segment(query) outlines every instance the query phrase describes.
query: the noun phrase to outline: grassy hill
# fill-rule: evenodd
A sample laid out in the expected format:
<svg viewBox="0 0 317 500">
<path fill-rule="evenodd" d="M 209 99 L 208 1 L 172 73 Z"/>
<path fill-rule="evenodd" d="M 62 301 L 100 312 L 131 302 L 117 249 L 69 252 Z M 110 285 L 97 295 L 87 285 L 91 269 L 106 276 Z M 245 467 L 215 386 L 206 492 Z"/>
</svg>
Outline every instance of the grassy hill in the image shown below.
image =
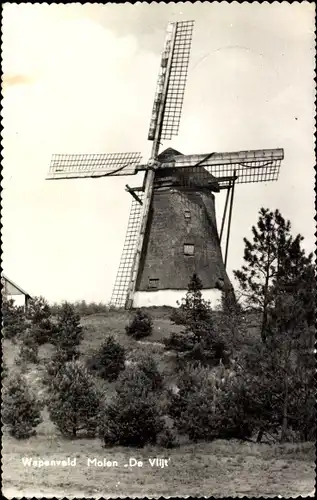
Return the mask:
<svg viewBox="0 0 317 500">
<path fill-rule="evenodd" d="M 184 440 L 179 448 L 168 450 L 157 447 L 146 447 L 142 449 L 134 449 L 119 447 L 104 449 L 99 439 L 88 439 L 66 440 L 57 431 L 44 410 L 42 423 L 38 428 L 37 436 L 19 441 L 5 434 L 3 438 L 3 494 L 8 498 L 23 496 L 92 497 L 143 496 L 207 496 L 226 497 L 239 495 L 272 497 L 278 494 L 287 497 L 308 494 L 314 488 L 314 447 L 313 443 L 295 444 L 262 444 L 217 440 L 211 443 L 190 443 Z M 153 308 L 149 311 L 153 319 L 153 335 L 142 341 L 136 341 L 125 334 L 125 326 L 131 318 L 131 313 L 124 311 L 109 311 L 84 317 L 81 321 L 84 331 L 84 338 L 80 347 L 82 360 L 87 359 L 103 342 L 110 333 L 125 347 L 129 362 L 138 359 L 141 354 L 148 353 L 154 357 L 167 380 L 173 380 L 173 358 L 164 350 L 162 339 L 182 327 L 171 324 L 169 308 Z M 33 389 L 38 393 L 47 396 L 41 380 L 46 363 L 53 351 L 52 346 L 46 344 L 39 349 L 40 365 L 29 365 L 26 374 Z M 21 457 L 31 457 L 45 459 L 55 459 L 76 458 L 76 467 L 50 467 L 40 468 L 24 466 Z M 13 365 L 18 346 L 5 338 L 3 342 L 4 358 L 9 367 Z M 87 458 L 102 460 L 106 458 L 118 462 L 118 466 L 110 467 L 87 466 Z M 246 318 L 248 325 L 247 343 L 258 334 L 255 318 Z M 169 458 L 167 467 L 151 467 L 148 460 L 152 457 Z M 143 461 L 143 467 L 126 467 L 132 457 Z M 113 393 L 113 384 L 99 380 L 107 394 Z"/>
</svg>

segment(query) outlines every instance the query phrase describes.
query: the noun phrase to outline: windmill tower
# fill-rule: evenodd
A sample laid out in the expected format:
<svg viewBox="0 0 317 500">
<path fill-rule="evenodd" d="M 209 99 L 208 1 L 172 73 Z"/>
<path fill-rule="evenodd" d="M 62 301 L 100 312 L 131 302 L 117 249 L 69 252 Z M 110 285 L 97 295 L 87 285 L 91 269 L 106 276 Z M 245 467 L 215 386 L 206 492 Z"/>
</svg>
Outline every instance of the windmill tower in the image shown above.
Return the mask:
<svg viewBox="0 0 317 500">
<path fill-rule="evenodd" d="M 231 287 L 226 271 L 235 184 L 274 181 L 278 179 L 281 161 L 284 156 L 283 149 L 272 149 L 234 152 L 185 155 L 171 148 L 159 153 L 162 140 L 169 140 L 178 133 L 186 82 L 194 21 L 184 21 L 169 24 L 162 54 L 159 74 L 150 124 L 148 140 L 153 141 L 150 159 L 142 165 L 140 153 L 53 155 L 47 179 L 63 179 L 131 175 L 144 171 L 143 185 L 132 188 L 126 184 L 126 189 L 133 197 L 123 250 L 111 300 L 113 305 L 127 308 L 154 305 L 175 305 L 184 294 L 192 274 L 197 272 L 203 283 L 203 295 L 214 304 L 219 301 L 222 291 Z M 217 227 L 215 212 L 215 194 L 224 189 L 228 190 L 219 235 Z M 223 261 L 220 244 L 226 227 L 225 256 Z"/>
</svg>

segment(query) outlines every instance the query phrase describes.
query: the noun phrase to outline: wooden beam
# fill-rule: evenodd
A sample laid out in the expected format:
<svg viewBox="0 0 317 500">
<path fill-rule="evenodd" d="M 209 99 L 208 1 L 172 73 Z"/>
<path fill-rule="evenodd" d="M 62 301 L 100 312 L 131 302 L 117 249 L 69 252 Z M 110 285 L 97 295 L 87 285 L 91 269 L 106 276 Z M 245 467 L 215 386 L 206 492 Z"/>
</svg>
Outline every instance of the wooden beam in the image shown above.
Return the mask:
<svg viewBox="0 0 317 500">
<path fill-rule="evenodd" d="M 220 241 L 221 243 L 223 231 L 226 217 L 228 202 L 230 190 L 230 185 L 227 190 L 227 192 L 225 204 L 222 220 L 221 226 L 220 237 Z"/>
<path fill-rule="evenodd" d="M 236 172 L 234 171 L 234 178 L 232 182 L 231 189 L 231 197 L 230 202 L 229 215 L 227 232 L 227 236 L 225 254 L 225 259 L 224 263 L 225 269 L 227 268 L 228 252 L 229 243 L 230 235 L 231 221 L 232 215 L 233 201 L 234 197 L 235 179 L 236 175 L 235 174 Z"/>
<path fill-rule="evenodd" d="M 143 245 L 152 198 L 153 187 L 155 174 L 155 166 L 154 169 L 150 168 L 147 170 L 144 179 L 144 189 L 143 208 L 141 218 L 140 232 L 134 257 L 133 262 L 131 275 L 126 304 L 125 309 L 131 309 L 133 305 L 133 301 L 141 257 Z M 166 100 L 170 76 L 175 41 L 176 33 L 176 24 L 174 24 L 170 45 L 170 50 L 167 63 L 166 74 L 163 86 L 162 95 L 159 105 L 158 115 L 152 148 L 151 154 L 151 158 L 156 163 L 161 140 L 161 136 Z"/>
<path fill-rule="evenodd" d="M 172 163 L 170 162 L 162 162 L 162 167 L 166 168 L 171 167 L 195 167 L 198 163 L 202 166 L 237 164 L 250 161 L 248 162 L 271 160 L 277 159 L 282 160 L 284 157 L 284 153 L 283 149 L 280 148 L 276 149 L 268 149 L 218 153 L 202 154 L 182 155 L 177 155 Z"/>
<path fill-rule="evenodd" d="M 134 191 L 135 192 L 143 192 L 144 190 L 142 186 L 136 187 L 134 187 L 130 188 L 127 184 L 126 186 L 126 191 L 130 192 L 129 191 L 130 189 Z"/>
<path fill-rule="evenodd" d="M 126 186 L 126 191 L 130 193 L 136 201 L 142 205 L 143 205 L 142 201 L 141 200 L 136 194 L 132 188 L 130 188 L 127 184 Z"/>
<path fill-rule="evenodd" d="M 236 174 L 235 176 L 231 176 L 215 177 L 215 179 L 213 180 L 209 180 L 208 183 L 209 184 L 217 183 L 221 182 L 230 181 L 236 180 L 238 177 Z"/>
</svg>

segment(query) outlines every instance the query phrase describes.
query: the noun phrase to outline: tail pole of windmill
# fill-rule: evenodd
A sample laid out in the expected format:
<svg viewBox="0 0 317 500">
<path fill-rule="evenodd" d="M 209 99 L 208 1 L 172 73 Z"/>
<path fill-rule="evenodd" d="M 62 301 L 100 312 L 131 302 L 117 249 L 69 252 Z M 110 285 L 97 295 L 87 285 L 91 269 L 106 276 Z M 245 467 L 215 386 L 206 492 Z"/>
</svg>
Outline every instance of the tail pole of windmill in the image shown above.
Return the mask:
<svg viewBox="0 0 317 500">
<path fill-rule="evenodd" d="M 112 295 L 111 302 L 113 306 L 130 308 L 146 304 L 161 305 L 160 291 L 176 292 L 181 290 L 194 272 L 205 273 L 206 289 L 213 291 L 219 278 L 228 282 L 226 272 L 233 208 L 234 192 L 236 184 L 274 181 L 278 179 L 281 162 L 284 156 L 284 149 L 269 149 L 233 152 L 184 155 L 170 148 L 159 155 L 160 142 L 178 135 L 187 76 L 194 21 L 183 21 L 169 24 L 164 45 L 148 135 L 148 140 L 153 141 L 150 159 L 145 163 L 141 163 L 141 154 L 136 152 L 95 154 L 61 154 L 53 155 L 47 179 L 50 180 L 134 175 L 139 172 L 144 172 L 143 185 L 133 188 L 126 184 L 126 191 L 132 195 L 132 203 L 124 245 Z M 224 189 L 228 190 L 219 235 L 215 221 L 214 194 Z M 220 247 L 225 235 L 223 260 Z M 162 234 L 162 220 L 167 226 Z M 163 247 L 166 253 L 162 256 Z"/>
</svg>

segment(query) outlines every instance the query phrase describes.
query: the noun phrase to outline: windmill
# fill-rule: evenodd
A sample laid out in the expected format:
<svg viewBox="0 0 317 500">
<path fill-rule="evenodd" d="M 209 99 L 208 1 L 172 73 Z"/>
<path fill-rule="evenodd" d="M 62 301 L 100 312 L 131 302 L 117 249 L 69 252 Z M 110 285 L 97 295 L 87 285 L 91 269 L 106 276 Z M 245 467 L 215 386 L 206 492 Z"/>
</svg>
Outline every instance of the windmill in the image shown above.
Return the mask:
<svg viewBox="0 0 317 500">
<path fill-rule="evenodd" d="M 126 191 L 132 195 L 132 203 L 125 240 L 111 301 L 114 306 L 128 308 L 153 305 L 174 305 L 183 296 L 190 278 L 196 271 L 203 283 L 203 295 L 213 303 L 218 301 L 222 291 L 231 287 L 226 271 L 235 184 L 274 181 L 278 179 L 281 162 L 284 156 L 283 148 L 234 152 L 185 155 L 171 148 L 159 153 L 162 140 L 169 140 L 178 133 L 186 82 L 194 21 L 169 23 L 163 49 L 148 136 L 148 140 L 153 141 L 150 159 L 145 163 L 141 163 L 141 154 L 134 152 L 129 153 L 53 155 L 47 179 L 96 178 L 110 176 L 133 175 L 144 171 L 143 185 L 133 188 L 126 184 Z M 215 194 L 221 190 L 227 191 L 220 232 L 218 236 L 215 212 Z M 223 261 L 220 244 L 226 227 L 225 256 Z"/>
</svg>

